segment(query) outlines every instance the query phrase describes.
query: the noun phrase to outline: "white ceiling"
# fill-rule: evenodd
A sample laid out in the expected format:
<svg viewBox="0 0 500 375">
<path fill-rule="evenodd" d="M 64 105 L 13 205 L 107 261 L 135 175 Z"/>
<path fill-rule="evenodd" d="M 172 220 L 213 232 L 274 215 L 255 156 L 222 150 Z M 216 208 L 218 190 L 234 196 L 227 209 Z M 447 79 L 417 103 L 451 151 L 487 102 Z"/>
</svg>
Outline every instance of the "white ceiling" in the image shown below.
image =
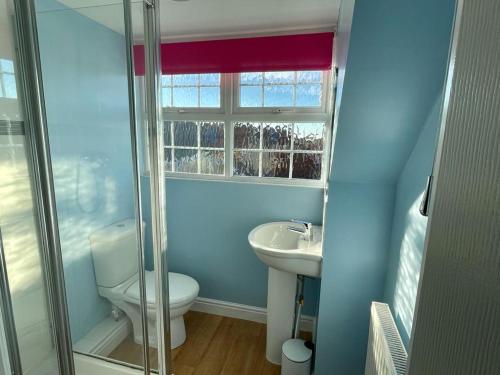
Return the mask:
<svg viewBox="0 0 500 375">
<path fill-rule="evenodd" d="M 160 6 L 162 33 L 163 39 L 181 40 L 186 39 L 193 40 L 250 35 L 275 34 L 294 32 L 334 30 L 338 15 L 340 0 L 192 0 L 186 1 L 160 0 Z M 63 4 L 100 23 L 118 32 L 123 33 L 123 13 L 121 1 L 113 0 L 58 0 Z M 133 23 L 134 35 L 136 39 L 142 39 L 143 35 L 142 14 L 142 1 L 133 1 Z"/>
</svg>

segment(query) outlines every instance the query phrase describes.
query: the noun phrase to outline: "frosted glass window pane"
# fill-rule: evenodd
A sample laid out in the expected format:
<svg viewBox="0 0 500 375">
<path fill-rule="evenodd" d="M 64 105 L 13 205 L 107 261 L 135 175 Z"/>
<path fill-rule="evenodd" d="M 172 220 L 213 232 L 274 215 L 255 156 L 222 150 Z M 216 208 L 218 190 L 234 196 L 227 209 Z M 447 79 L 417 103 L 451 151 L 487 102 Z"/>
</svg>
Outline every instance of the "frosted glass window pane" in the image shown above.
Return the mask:
<svg viewBox="0 0 500 375">
<path fill-rule="evenodd" d="M 288 72 L 266 72 L 264 75 L 264 83 L 267 84 L 282 84 L 284 83 L 293 84 L 295 79 L 293 70 Z"/>
<path fill-rule="evenodd" d="M 298 83 L 307 83 L 311 82 L 320 83 L 322 80 L 322 72 L 320 71 L 301 71 L 297 72 L 297 79 Z"/>
<path fill-rule="evenodd" d="M 201 147 L 205 147 L 222 148 L 224 147 L 224 122 L 206 122 L 201 124 L 200 134 L 201 138 Z"/>
<path fill-rule="evenodd" d="M 288 107 L 293 106 L 293 86 L 283 85 L 277 86 L 264 86 L 264 107 L 280 107 L 284 106 Z"/>
<path fill-rule="evenodd" d="M 292 177 L 295 178 L 308 179 L 312 179 L 319 180 L 321 177 L 321 171 L 322 155 L 318 154 L 296 153 L 293 157 L 293 168 Z"/>
<path fill-rule="evenodd" d="M 299 150 L 312 150 L 319 151 L 323 150 L 324 123 L 295 123 L 294 134 L 294 149 Z"/>
<path fill-rule="evenodd" d="M 240 86 L 240 107 L 262 107 L 262 86 Z"/>
<path fill-rule="evenodd" d="M 172 145 L 171 132 L 172 122 L 168 121 L 165 121 L 164 124 L 164 142 L 165 146 L 170 146 Z"/>
<path fill-rule="evenodd" d="M 171 107 L 172 105 L 172 90 L 170 87 L 164 88 L 166 87 L 162 88 L 162 107 Z"/>
<path fill-rule="evenodd" d="M 195 87 L 173 87 L 173 107 L 198 107 L 198 89 Z"/>
<path fill-rule="evenodd" d="M 4 97 L 9 98 L 17 98 L 17 91 L 16 87 L 15 76 L 12 74 L 3 74 L 2 77 L 3 77 L 3 81 L 4 93 L 3 92 Z"/>
<path fill-rule="evenodd" d="M 170 148 L 165 148 L 164 153 L 165 166 L 165 170 L 171 172 L 172 170 L 172 154 L 173 150 Z"/>
<path fill-rule="evenodd" d="M 240 83 L 243 84 L 258 85 L 262 84 L 263 80 L 263 73 L 241 73 L 240 76 Z"/>
<path fill-rule="evenodd" d="M 216 175 L 220 175 L 224 174 L 224 151 L 208 150 L 201 150 L 201 156 L 200 163 L 201 173 L 206 174 Z"/>
<path fill-rule="evenodd" d="M 175 165 L 175 172 L 194 173 L 198 173 L 198 151 L 190 149 L 174 149 Z"/>
<path fill-rule="evenodd" d="M 278 177 L 287 178 L 289 177 L 290 159 L 290 154 L 286 153 L 263 152 L 262 157 L 262 177 Z"/>
<path fill-rule="evenodd" d="M 234 148 L 255 149 L 260 148 L 260 123 L 236 123 L 234 126 Z"/>
<path fill-rule="evenodd" d="M 200 85 L 209 86 L 220 86 L 220 74 L 216 73 L 212 73 L 214 74 L 200 74 Z"/>
<path fill-rule="evenodd" d="M 180 146 L 197 147 L 198 143 L 197 126 L 195 122 L 188 122 L 181 121 L 175 122 L 174 131 L 174 146 Z"/>
<path fill-rule="evenodd" d="M 263 149 L 290 149 L 291 141 L 291 137 L 292 125 L 289 123 L 264 123 L 263 126 Z"/>
<path fill-rule="evenodd" d="M 239 151 L 234 152 L 233 169 L 233 174 L 237 176 L 259 176 L 259 153 L 257 152 Z"/>
<path fill-rule="evenodd" d="M 180 74 L 176 75 L 173 75 L 172 78 L 174 87 L 175 86 L 195 86 L 198 84 L 199 80 L 199 75 L 197 74 Z"/>
<path fill-rule="evenodd" d="M 201 87 L 200 90 L 200 107 L 216 108 L 220 107 L 220 88 L 218 87 Z"/>
<path fill-rule="evenodd" d="M 309 107 L 316 106 L 316 107 L 321 105 L 321 84 L 301 84 L 296 86 L 296 106 Z"/>
</svg>

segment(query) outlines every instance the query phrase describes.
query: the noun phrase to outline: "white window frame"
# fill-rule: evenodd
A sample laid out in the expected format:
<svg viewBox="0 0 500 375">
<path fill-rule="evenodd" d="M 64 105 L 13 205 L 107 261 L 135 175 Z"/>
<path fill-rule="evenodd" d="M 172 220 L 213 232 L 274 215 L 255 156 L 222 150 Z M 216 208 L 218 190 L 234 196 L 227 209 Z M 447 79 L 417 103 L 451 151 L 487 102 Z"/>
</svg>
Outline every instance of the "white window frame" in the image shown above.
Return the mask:
<svg viewBox="0 0 500 375">
<path fill-rule="evenodd" d="M 224 122 L 224 175 L 213 175 L 193 173 L 164 171 L 167 179 L 188 179 L 276 185 L 313 187 L 324 188 L 328 177 L 332 134 L 333 100 L 332 101 L 333 90 L 332 73 L 324 70 L 322 92 L 322 104 L 318 107 L 261 107 L 243 108 L 239 107 L 239 74 L 221 74 L 221 108 L 163 108 L 163 121 L 205 121 Z M 288 122 L 292 123 L 309 122 L 325 122 L 321 172 L 321 178 L 317 180 L 293 178 L 277 177 L 239 176 L 233 175 L 233 155 L 234 131 L 233 126 L 234 122 L 260 122 L 269 123 Z M 290 168 L 293 168 L 293 159 L 290 159 Z M 291 154 L 289 150 L 279 150 Z M 265 149 L 260 151 L 274 151 Z M 293 133 L 291 141 L 293 144 Z M 310 153 L 315 153 L 312 149 Z"/>
<path fill-rule="evenodd" d="M 271 107 L 240 107 L 240 75 L 235 73 L 233 81 L 233 100 L 234 104 L 233 109 L 233 113 L 326 113 L 328 110 L 328 95 L 323 94 L 321 97 L 321 101 L 320 106 L 311 107 L 295 106 Z M 324 91 L 327 91 L 331 73 L 322 74 L 322 82 L 320 82 Z M 262 100 L 264 100 L 264 93 L 262 93 Z M 273 86 L 279 86 L 281 84 L 277 84 Z M 291 84 L 283 84 L 285 86 Z M 291 85 L 296 85 L 297 83 Z"/>
<path fill-rule="evenodd" d="M 225 104 L 226 98 L 224 94 L 226 90 L 225 91 L 226 80 L 223 73 L 218 73 L 221 75 L 220 88 L 220 107 L 163 107 L 162 109 L 164 113 L 164 118 L 169 118 L 171 113 L 212 113 L 223 114 L 225 110 Z M 200 88 L 205 86 L 185 86 L 188 87 L 196 87 Z M 206 86 L 209 87 L 217 87 L 215 86 Z M 201 95 L 197 98 L 200 100 Z M 163 89 L 163 84 L 161 88 Z M 173 90 L 172 93 L 173 96 Z"/>
</svg>

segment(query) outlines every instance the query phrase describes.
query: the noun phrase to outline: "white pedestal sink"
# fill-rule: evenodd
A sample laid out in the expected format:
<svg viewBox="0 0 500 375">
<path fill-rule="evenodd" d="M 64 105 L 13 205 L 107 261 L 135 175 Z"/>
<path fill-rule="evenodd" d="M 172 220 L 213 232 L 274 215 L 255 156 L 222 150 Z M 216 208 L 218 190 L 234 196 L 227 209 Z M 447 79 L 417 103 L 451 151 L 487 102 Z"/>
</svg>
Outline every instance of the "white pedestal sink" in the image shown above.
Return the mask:
<svg viewBox="0 0 500 375">
<path fill-rule="evenodd" d="M 269 266 L 267 312 L 266 358 L 271 362 L 277 364 L 281 364 L 281 348 L 283 343 L 292 336 L 294 316 L 296 285 L 296 274 L 315 277 L 319 277 L 321 273 L 322 253 L 322 227 L 316 225 L 312 227 L 313 234 L 311 239 L 305 239 L 304 235 L 288 230 L 290 226 L 300 229 L 302 225 L 289 222 L 274 222 L 261 225 L 252 230 L 248 237 L 249 242 L 259 259 Z"/>
</svg>

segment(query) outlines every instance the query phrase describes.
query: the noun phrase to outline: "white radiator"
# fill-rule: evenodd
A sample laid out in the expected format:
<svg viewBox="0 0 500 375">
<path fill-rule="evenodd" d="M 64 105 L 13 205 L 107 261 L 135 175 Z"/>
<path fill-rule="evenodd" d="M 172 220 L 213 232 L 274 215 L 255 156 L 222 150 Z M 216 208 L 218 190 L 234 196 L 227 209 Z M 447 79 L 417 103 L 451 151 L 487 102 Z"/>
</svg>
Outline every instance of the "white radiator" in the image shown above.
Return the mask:
<svg viewBox="0 0 500 375">
<path fill-rule="evenodd" d="M 367 356 L 366 360 L 365 375 L 404 375 L 406 371 L 407 354 L 400 337 L 390 310 L 388 305 L 383 303 L 372 302 L 371 311 L 371 317 L 369 333 Z"/>
</svg>

